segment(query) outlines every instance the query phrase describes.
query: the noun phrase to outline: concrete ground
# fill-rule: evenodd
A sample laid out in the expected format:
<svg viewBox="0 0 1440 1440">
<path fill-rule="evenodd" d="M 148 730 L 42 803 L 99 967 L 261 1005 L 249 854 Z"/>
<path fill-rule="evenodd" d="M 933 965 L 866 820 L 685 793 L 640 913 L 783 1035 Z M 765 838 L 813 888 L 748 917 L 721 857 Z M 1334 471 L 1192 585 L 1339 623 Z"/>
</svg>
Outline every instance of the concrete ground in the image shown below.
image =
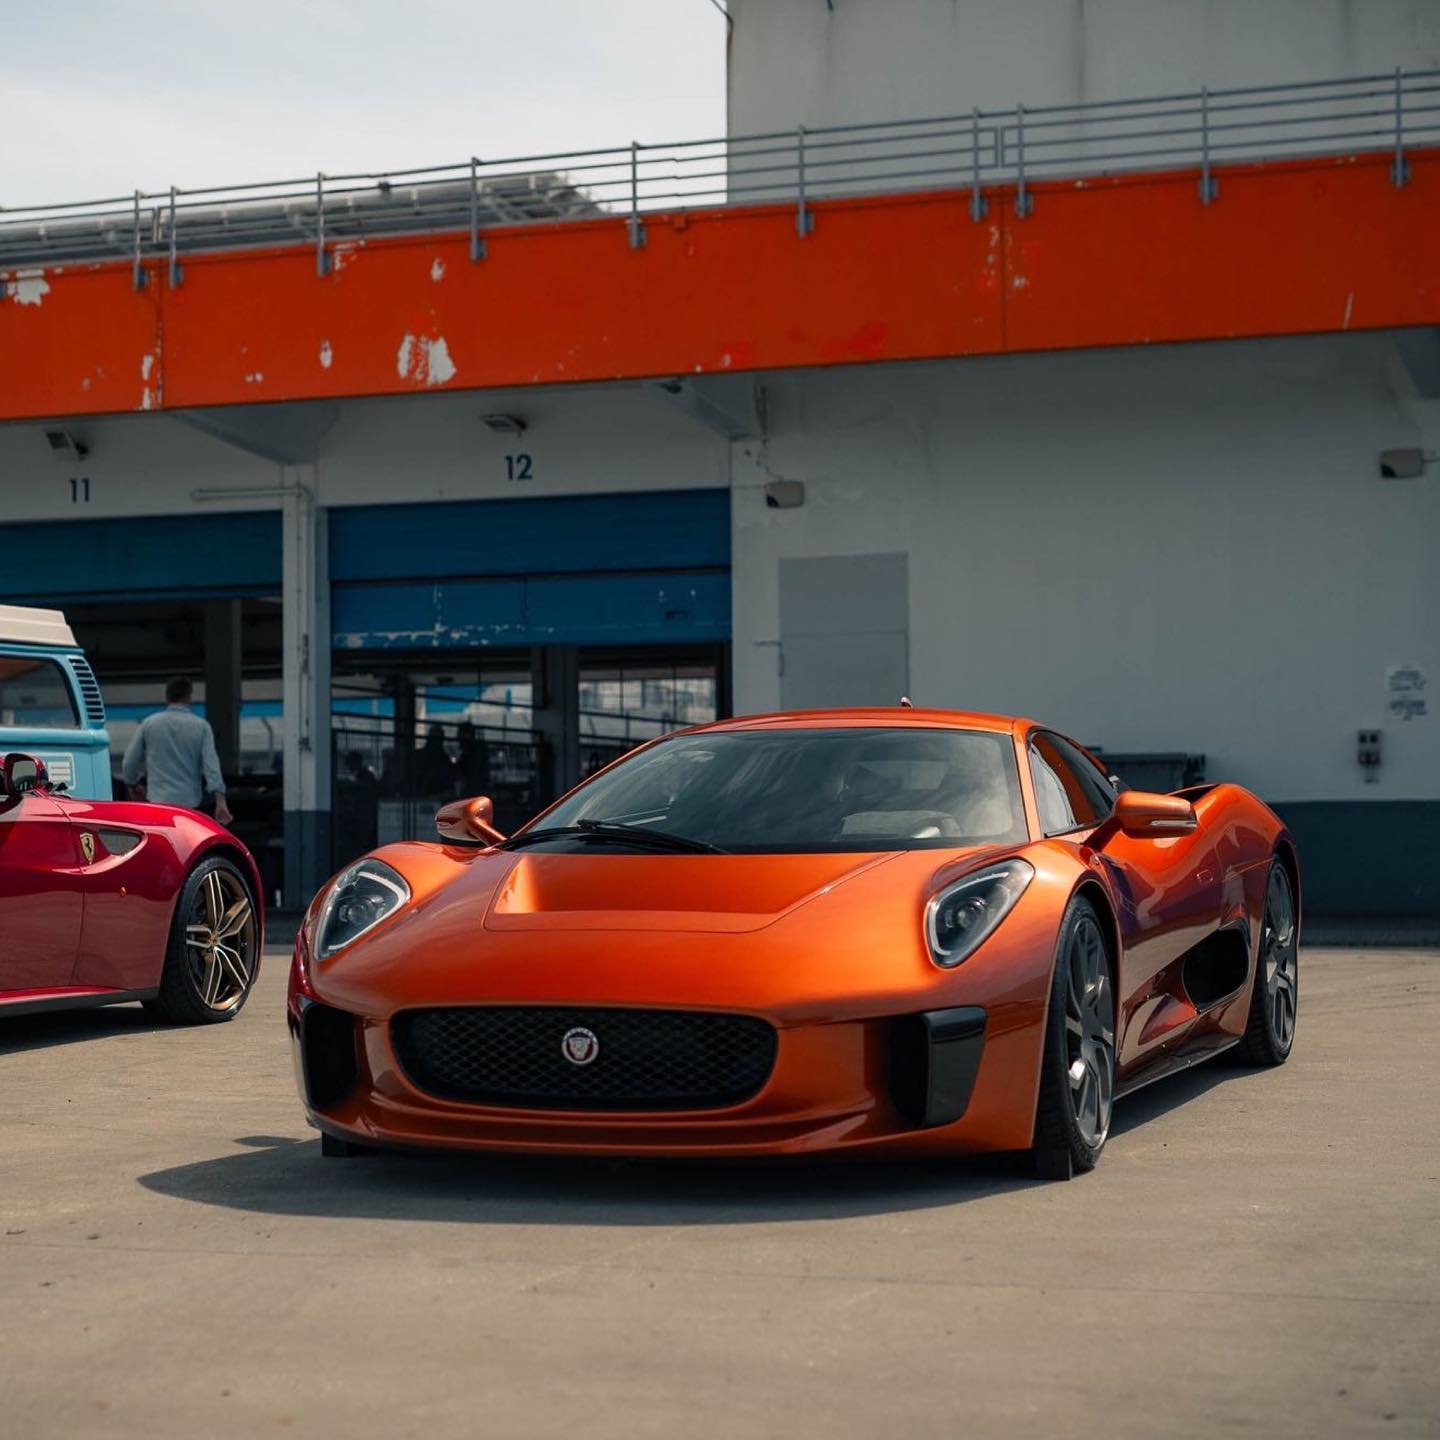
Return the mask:
<svg viewBox="0 0 1440 1440">
<path fill-rule="evenodd" d="M 1306 951 L 1299 1032 L 1292 1063 L 1268 1074 L 1208 1067 L 1123 1102 L 1100 1169 L 1067 1185 L 1033 1184 L 994 1164 L 695 1167 L 393 1156 L 323 1162 L 294 1095 L 282 1010 L 284 957 L 273 954 L 249 1009 L 236 1023 L 206 1031 L 156 1030 L 136 1008 L 0 1021 L 0 1434 L 7 1436 L 699 1436 L 1434 1435 L 1440 1425 L 1440 1106 L 1440 953 Z"/>
</svg>

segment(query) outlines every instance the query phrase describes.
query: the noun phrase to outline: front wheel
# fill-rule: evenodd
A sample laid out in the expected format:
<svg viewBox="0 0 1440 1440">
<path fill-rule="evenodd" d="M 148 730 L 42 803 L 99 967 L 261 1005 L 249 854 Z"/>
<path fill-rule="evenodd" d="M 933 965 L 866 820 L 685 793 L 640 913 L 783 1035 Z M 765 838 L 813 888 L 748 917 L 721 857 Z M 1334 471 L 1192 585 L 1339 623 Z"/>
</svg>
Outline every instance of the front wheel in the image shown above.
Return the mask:
<svg viewBox="0 0 1440 1440">
<path fill-rule="evenodd" d="M 1267 882 L 1265 910 L 1246 1030 L 1232 1054 L 1239 1063 L 1257 1066 L 1275 1066 L 1285 1062 L 1293 1046 L 1298 1004 L 1298 930 L 1293 890 L 1285 866 L 1278 859 L 1272 861 Z"/>
<path fill-rule="evenodd" d="M 158 995 L 145 1006 L 159 1018 L 175 1024 L 207 1024 L 233 1020 L 248 999 L 258 971 L 258 927 L 255 900 L 248 880 L 236 865 L 222 856 L 211 856 L 195 866 L 182 887 L 177 903 Z"/>
<path fill-rule="evenodd" d="M 1079 895 L 1072 899 L 1061 922 L 1048 1011 L 1032 1157 L 1034 1172 L 1042 1178 L 1064 1179 L 1095 1167 L 1108 1135 L 1113 1104 L 1115 1069 L 1115 1000 L 1108 952 L 1099 914 L 1089 900 Z"/>
</svg>

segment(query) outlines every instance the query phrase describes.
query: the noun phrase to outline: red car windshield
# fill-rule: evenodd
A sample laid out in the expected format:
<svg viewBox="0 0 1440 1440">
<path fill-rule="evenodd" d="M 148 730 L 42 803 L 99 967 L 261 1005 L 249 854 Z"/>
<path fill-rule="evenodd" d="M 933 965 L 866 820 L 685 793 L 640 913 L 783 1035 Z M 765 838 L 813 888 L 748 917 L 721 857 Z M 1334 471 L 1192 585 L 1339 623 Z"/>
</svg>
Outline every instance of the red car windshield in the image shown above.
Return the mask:
<svg viewBox="0 0 1440 1440">
<path fill-rule="evenodd" d="M 1015 843 L 1027 837 L 1013 744 L 1006 733 L 907 727 L 723 731 L 673 737 L 634 755 L 587 784 L 543 817 L 535 832 L 610 824 L 650 830 L 734 853 L 777 853 L 952 848 L 982 843 Z"/>
</svg>

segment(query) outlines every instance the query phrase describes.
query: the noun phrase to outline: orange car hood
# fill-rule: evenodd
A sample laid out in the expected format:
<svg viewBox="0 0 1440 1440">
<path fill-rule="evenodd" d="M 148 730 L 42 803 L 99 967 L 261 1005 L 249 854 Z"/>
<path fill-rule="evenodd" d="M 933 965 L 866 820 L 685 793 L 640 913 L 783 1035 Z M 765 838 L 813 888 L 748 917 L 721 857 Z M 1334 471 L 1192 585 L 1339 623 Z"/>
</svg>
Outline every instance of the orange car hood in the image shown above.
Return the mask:
<svg viewBox="0 0 1440 1440">
<path fill-rule="evenodd" d="M 755 931 L 895 857 L 887 854 L 715 855 L 644 857 L 620 855 L 527 852 L 518 854 L 494 892 L 484 918 L 485 930 L 595 931 L 600 930 L 738 933 Z"/>
<path fill-rule="evenodd" d="M 924 948 L 921 920 L 925 898 L 994 848 L 815 855 L 667 855 L 490 851 L 478 854 L 411 842 L 387 846 L 379 855 L 406 875 L 416 896 L 413 905 L 339 955 L 316 963 L 311 977 L 322 1000 L 357 1013 L 384 1015 L 409 1006 L 510 1001 L 752 1009 L 791 1019 L 841 1014 L 839 1002 L 905 1006 L 910 992 L 932 992 L 938 973 Z"/>
</svg>

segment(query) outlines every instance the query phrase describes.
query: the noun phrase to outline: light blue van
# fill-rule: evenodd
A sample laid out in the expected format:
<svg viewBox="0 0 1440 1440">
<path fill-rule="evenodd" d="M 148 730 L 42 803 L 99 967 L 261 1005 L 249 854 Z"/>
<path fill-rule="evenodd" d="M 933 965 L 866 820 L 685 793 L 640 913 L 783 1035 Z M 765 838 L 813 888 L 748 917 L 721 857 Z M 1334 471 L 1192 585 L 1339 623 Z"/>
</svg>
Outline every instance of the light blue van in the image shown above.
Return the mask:
<svg viewBox="0 0 1440 1440">
<path fill-rule="evenodd" d="M 80 798 L 103 800 L 112 799 L 109 741 L 100 687 L 62 612 L 0 605 L 0 754 L 18 751 L 36 756 L 46 764 L 52 785 Z"/>
</svg>

